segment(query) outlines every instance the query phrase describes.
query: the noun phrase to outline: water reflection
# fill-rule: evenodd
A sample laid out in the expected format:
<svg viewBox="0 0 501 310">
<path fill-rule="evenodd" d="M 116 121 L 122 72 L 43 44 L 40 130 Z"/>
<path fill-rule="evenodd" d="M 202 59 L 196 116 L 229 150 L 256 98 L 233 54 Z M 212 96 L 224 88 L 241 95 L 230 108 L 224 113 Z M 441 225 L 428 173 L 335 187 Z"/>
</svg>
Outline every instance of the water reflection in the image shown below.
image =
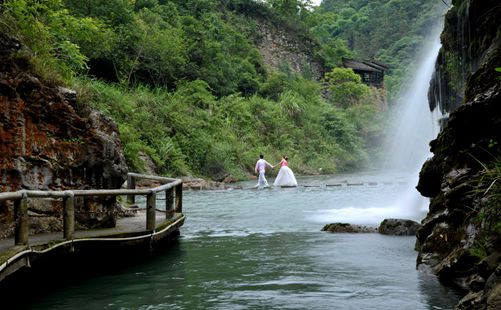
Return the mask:
<svg viewBox="0 0 501 310">
<path fill-rule="evenodd" d="M 423 299 L 423 303 L 428 304 L 430 309 L 453 309 L 452 305 L 456 304 L 459 300 L 461 296 L 460 292 L 450 287 L 442 285 L 436 276 L 435 276 L 428 270 L 423 269 L 418 271 L 419 289 L 421 293 Z"/>
</svg>

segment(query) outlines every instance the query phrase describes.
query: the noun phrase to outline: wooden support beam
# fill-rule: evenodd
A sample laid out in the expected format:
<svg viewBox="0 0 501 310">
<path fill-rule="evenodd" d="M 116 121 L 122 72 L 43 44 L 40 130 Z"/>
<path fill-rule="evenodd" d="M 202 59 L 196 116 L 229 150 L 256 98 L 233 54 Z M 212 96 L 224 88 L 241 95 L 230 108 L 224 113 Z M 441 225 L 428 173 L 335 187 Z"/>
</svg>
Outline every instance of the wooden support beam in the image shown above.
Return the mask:
<svg viewBox="0 0 501 310">
<path fill-rule="evenodd" d="M 182 213 L 182 183 L 175 187 L 175 212 L 178 213 Z"/>
<path fill-rule="evenodd" d="M 154 230 L 156 226 L 156 194 L 152 193 L 147 195 L 146 208 L 146 229 L 149 230 Z"/>
<path fill-rule="evenodd" d="M 29 226 L 28 205 L 28 201 L 25 195 L 24 198 L 20 199 L 14 201 L 14 206 L 15 228 L 15 245 L 28 245 L 29 233 Z"/>
<path fill-rule="evenodd" d="M 173 217 L 174 215 L 174 190 L 171 188 L 165 191 L 165 205 L 166 215 L 166 219 L 169 219 Z"/>
<path fill-rule="evenodd" d="M 135 189 L 136 185 L 134 176 L 129 174 L 127 177 L 127 189 Z M 134 204 L 135 202 L 135 195 L 128 195 L 127 198 L 127 202 L 130 204 Z"/>
<path fill-rule="evenodd" d="M 65 240 L 69 240 L 73 239 L 73 235 L 75 230 L 75 213 L 74 200 L 74 196 L 72 192 L 67 192 L 68 196 L 64 198 L 63 199 L 63 232 L 64 238 Z"/>
</svg>

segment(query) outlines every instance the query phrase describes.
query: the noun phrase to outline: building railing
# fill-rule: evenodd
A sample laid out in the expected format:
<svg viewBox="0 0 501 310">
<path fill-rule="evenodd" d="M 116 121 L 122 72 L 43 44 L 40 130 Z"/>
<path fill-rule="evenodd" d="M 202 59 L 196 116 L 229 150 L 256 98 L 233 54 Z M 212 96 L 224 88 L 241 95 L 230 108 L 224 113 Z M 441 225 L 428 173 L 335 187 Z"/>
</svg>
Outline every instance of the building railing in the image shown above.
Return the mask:
<svg viewBox="0 0 501 310">
<path fill-rule="evenodd" d="M 63 203 L 63 236 L 65 240 L 69 240 L 73 239 L 75 230 L 75 197 L 82 197 L 113 196 L 127 196 L 128 203 L 134 203 L 136 195 L 146 196 L 146 230 L 151 231 L 155 231 L 156 220 L 157 193 L 165 191 L 165 214 L 166 220 L 173 218 L 176 213 L 182 213 L 182 180 L 170 178 L 132 173 L 128 173 L 127 184 L 127 189 L 74 190 L 56 191 L 24 190 L 0 193 L 0 202 L 9 200 L 14 202 L 14 210 L 15 228 L 14 239 L 15 245 L 23 245 L 25 246 L 29 244 L 29 227 L 28 198 L 32 199 L 35 198 L 42 199 L 47 198 L 62 199 Z M 158 187 L 136 189 L 136 184 L 138 179 L 146 179 L 164 183 Z"/>
</svg>

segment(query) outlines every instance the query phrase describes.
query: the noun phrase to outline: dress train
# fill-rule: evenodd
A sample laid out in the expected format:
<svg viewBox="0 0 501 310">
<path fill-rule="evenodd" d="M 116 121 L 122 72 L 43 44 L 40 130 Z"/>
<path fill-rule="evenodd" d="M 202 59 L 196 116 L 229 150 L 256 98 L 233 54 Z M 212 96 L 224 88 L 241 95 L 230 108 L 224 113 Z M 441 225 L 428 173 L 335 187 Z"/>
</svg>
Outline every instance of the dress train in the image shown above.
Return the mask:
<svg viewBox="0 0 501 310">
<path fill-rule="evenodd" d="M 274 186 L 288 186 L 293 187 L 297 186 L 297 182 L 293 172 L 288 166 L 282 166 L 280 169 L 278 174 L 274 182 Z"/>
</svg>

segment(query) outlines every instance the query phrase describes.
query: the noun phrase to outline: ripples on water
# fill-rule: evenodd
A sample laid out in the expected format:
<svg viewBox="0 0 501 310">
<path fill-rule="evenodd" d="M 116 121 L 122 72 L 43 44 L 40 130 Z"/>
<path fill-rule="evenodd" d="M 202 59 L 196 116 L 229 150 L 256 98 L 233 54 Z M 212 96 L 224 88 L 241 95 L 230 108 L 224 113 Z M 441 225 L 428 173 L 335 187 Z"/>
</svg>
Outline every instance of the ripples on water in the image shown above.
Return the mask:
<svg viewBox="0 0 501 310">
<path fill-rule="evenodd" d="M 375 234 L 332 234 L 320 231 L 324 224 L 336 221 L 346 221 L 375 226 L 386 217 L 419 216 L 419 212 L 394 206 L 395 197 L 402 189 L 402 184 L 396 182 L 391 185 L 324 187 L 327 183 L 341 180 L 324 178 L 299 178 L 300 183 L 319 187 L 280 188 L 257 190 L 245 189 L 203 192 L 184 192 L 184 211 L 187 217 L 179 242 L 171 248 L 155 256 L 149 261 L 116 273 L 94 277 L 61 289 L 32 303 L 30 308 L 37 309 L 390 309 L 451 309 L 457 298 L 454 292 L 440 285 L 434 277 L 418 273 L 415 269 L 414 237 L 394 237 Z M 241 184 L 247 189 L 255 184 L 249 182 Z"/>
</svg>

